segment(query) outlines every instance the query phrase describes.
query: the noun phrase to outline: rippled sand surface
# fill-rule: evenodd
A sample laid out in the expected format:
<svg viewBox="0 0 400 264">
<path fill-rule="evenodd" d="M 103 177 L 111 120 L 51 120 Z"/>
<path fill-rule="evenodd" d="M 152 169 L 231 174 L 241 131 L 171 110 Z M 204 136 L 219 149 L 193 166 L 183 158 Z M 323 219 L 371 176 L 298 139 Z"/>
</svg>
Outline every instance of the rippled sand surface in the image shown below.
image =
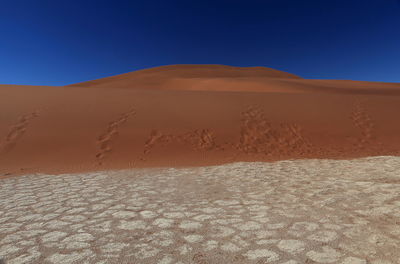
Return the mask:
<svg viewBox="0 0 400 264">
<path fill-rule="evenodd" d="M 219 166 L 178 169 L 143 169 L 76 174 L 50 175 L 30 175 L 0 180 L 0 257 L 7 263 L 186 263 L 281 263 L 289 264 L 304 263 L 383 264 L 400 262 L 400 157 L 373 157 L 355 160 L 309 160 L 283 161 L 272 163 L 236 163 Z"/>
</svg>

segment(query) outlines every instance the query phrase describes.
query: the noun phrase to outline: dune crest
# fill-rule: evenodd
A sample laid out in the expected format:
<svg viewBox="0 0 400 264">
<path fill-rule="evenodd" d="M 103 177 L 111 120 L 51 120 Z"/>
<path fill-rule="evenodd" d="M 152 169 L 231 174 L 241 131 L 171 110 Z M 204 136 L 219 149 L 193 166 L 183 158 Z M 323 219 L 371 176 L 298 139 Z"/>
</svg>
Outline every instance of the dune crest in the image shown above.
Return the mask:
<svg viewBox="0 0 400 264">
<path fill-rule="evenodd" d="M 210 91 L 252 92 L 313 93 L 371 94 L 400 95 L 399 84 L 395 83 L 369 82 L 341 80 L 307 80 L 293 74 L 264 67 L 237 67 L 221 65 L 170 65 L 135 71 L 119 75 L 69 85 L 69 87 L 78 87 L 95 88 L 160 90 Z"/>
<path fill-rule="evenodd" d="M 68 86 L 83 87 L 106 87 L 123 88 L 139 88 L 143 89 L 147 88 L 160 89 L 167 89 L 180 90 L 183 88 L 175 82 L 169 83 L 172 80 L 183 80 L 196 82 L 203 79 L 218 79 L 241 80 L 262 78 L 263 79 L 300 79 L 299 76 L 270 68 L 262 67 L 237 67 L 221 65 L 167 65 L 148 69 L 140 70 L 118 75 L 90 81 L 70 85 Z M 183 85 L 189 83 L 182 83 Z"/>
</svg>

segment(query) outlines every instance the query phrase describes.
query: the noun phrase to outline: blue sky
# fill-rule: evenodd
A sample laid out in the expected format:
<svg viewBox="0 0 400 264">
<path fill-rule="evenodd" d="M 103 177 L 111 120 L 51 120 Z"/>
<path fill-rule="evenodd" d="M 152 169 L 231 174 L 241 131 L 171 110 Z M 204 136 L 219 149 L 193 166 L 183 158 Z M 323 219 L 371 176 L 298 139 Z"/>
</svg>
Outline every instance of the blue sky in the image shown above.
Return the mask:
<svg viewBox="0 0 400 264">
<path fill-rule="evenodd" d="M 63 85 L 104 77 L 150 67 L 172 64 L 222 64 L 238 66 L 266 66 L 293 73 L 305 78 L 322 79 L 344 79 L 395 82 L 400 82 L 400 0 L 311 0 L 307 1 L 293 0 L 202 1 L 164 0 L 145 1 L 61 0 L 10 0 L 0 2 L 0 84 Z"/>
</svg>

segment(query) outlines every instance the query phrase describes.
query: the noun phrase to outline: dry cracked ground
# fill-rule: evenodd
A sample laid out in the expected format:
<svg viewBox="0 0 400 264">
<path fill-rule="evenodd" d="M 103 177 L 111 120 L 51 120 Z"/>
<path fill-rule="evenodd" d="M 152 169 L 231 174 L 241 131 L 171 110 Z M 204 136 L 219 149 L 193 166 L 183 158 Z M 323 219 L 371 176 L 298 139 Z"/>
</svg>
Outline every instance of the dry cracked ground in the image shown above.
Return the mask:
<svg viewBox="0 0 400 264">
<path fill-rule="evenodd" d="M 316 160 L 284 161 L 273 163 L 236 163 L 220 166 L 179 169 L 145 169 L 61 175 L 30 175 L 0 180 L 0 256 L 6 264 L 27 263 L 195 263 L 274 263 L 285 264 L 308 263 L 379 264 L 400 264 L 400 157 L 374 157 L 348 161 Z"/>
</svg>

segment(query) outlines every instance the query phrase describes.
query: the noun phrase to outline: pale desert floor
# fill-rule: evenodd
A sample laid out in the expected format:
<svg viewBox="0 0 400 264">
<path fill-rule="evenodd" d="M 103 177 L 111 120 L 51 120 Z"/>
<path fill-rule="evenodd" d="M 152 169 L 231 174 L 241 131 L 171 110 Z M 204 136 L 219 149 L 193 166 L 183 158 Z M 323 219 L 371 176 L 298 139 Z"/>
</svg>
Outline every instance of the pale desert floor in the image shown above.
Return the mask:
<svg viewBox="0 0 400 264">
<path fill-rule="evenodd" d="M 0 180 L 0 255 L 7 264 L 26 263 L 175 263 L 278 263 L 293 264 L 297 263 L 400 264 L 400 157 L 373 157 L 355 160 L 309 160 L 283 161 L 272 163 L 236 163 L 219 166 L 178 169 L 147 169 L 56 175 L 28 175 Z"/>
</svg>

